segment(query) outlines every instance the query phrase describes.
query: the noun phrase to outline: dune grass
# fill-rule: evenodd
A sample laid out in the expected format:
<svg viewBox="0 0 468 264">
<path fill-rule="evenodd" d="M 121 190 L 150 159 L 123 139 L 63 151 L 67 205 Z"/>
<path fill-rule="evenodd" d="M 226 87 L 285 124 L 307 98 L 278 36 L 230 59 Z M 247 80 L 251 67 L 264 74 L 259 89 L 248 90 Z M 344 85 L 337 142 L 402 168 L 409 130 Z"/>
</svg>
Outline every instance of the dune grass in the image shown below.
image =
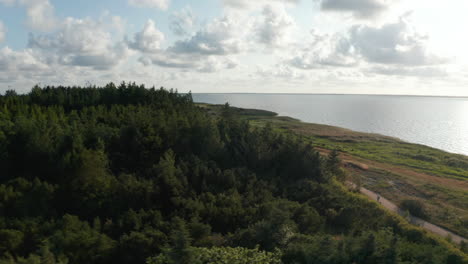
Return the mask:
<svg viewBox="0 0 468 264">
<path fill-rule="evenodd" d="M 299 137 L 325 153 L 329 150 L 338 149 L 347 161 L 359 164 L 365 164 L 366 169 L 352 167 L 348 168 L 349 175 L 360 179 L 365 187 L 382 195 L 397 204 L 406 199 L 415 199 L 423 202 L 427 213 L 426 220 L 446 228 L 465 237 L 468 237 L 468 156 L 449 153 L 423 145 L 405 142 L 396 138 L 375 134 L 357 132 L 342 128 L 325 125 L 305 123 L 291 117 L 281 117 L 272 112 L 261 110 L 233 108 L 234 114 L 249 121 L 253 127 L 262 127 L 269 124 L 276 130 L 289 136 Z M 223 106 L 205 104 L 201 105 L 214 115 L 219 115 Z"/>
</svg>

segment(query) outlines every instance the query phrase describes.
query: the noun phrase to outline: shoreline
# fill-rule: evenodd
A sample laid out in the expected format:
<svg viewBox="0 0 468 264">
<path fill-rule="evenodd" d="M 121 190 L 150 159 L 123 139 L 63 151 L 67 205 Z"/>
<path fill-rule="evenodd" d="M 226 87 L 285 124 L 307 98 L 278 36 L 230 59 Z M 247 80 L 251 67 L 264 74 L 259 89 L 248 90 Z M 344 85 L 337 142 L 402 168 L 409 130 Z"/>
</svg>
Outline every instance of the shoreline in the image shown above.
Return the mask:
<svg viewBox="0 0 468 264">
<path fill-rule="evenodd" d="M 232 105 L 229 106 L 233 108 L 242 109 L 248 111 L 255 111 L 266 112 L 270 114 L 274 114 L 278 118 L 282 118 L 293 119 L 299 122 L 306 124 L 325 126 L 331 127 L 331 128 L 348 130 L 355 133 L 360 133 L 382 137 L 389 138 L 408 144 L 417 145 L 423 147 L 430 148 L 437 151 L 441 151 L 451 155 L 459 155 L 468 158 L 468 153 L 458 152 L 454 152 L 444 149 L 422 143 L 414 142 L 395 136 L 388 135 L 376 132 L 363 131 L 331 124 L 304 121 L 298 118 L 284 115 L 280 115 L 280 114 L 271 110 L 262 109 L 254 108 L 245 108 Z M 217 104 L 202 102 L 193 102 L 198 105 L 203 104 L 215 106 L 223 106 L 223 104 Z M 211 93 L 214 94 L 228 94 L 226 93 Z M 247 94 L 246 92 L 242 94 Z M 281 95 L 280 93 L 276 95 Z M 468 99 L 468 97 L 465 98 Z"/>
<path fill-rule="evenodd" d="M 224 94 L 231 95 L 299 95 L 322 96 L 326 95 L 341 96 L 377 96 L 400 97 L 410 97 L 433 98 L 445 98 L 464 99 L 468 99 L 468 95 L 459 96 L 453 95 L 427 95 L 395 94 L 361 94 L 355 93 L 357 94 L 334 93 L 270 93 L 236 92 L 227 92 L 223 93 L 209 92 L 198 92 L 196 93 L 192 93 L 192 95 L 220 95 Z"/>
<path fill-rule="evenodd" d="M 284 133 L 294 136 L 315 148 L 322 155 L 327 155 L 331 150 L 336 149 L 340 152 L 340 156 L 346 165 L 345 169 L 349 176 L 349 180 L 358 183 L 365 188 L 381 195 L 397 205 L 406 200 L 417 200 L 423 203 L 428 213 L 427 221 L 462 237 L 468 237 L 468 225 L 464 224 L 468 222 L 468 156 L 449 152 L 421 144 L 408 142 L 397 138 L 374 133 L 360 132 L 345 128 L 335 126 L 304 122 L 291 117 L 279 116 L 272 111 L 231 107 L 233 114 L 247 121 L 255 128 L 260 128 L 269 124 L 279 133 Z M 223 105 L 200 103 L 199 106 L 206 109 L 209 114 L 219 115 Z"/>
</svg>

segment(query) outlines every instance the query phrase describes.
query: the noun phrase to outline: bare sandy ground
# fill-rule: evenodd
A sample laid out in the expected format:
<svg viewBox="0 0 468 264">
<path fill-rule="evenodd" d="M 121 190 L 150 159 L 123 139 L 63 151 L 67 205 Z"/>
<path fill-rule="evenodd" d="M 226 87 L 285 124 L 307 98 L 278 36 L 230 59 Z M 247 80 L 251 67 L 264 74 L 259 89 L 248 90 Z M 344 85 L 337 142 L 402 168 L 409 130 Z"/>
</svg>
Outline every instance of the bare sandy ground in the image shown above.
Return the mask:
<svg viewBox="0 0 468 264">
<path fill-rule="evenodd" d="M 448 237 L 455 243 L 459 244 L 463 241 L 468 242 L 468 240 L 441 227 L 437 226 L 419 218 L 409 215 L 409 216 L 404 212 L 398 208 L 398 206 L 393 203 L 385 198 L 376 193 L 365 188 L 361 187 L 359 191 L 371 199 L 376 201 L 389 210 L 407 218 L 409 222 L 413 224 L 421 227 L 431 232 L 443 237 Z"/>
</svg>

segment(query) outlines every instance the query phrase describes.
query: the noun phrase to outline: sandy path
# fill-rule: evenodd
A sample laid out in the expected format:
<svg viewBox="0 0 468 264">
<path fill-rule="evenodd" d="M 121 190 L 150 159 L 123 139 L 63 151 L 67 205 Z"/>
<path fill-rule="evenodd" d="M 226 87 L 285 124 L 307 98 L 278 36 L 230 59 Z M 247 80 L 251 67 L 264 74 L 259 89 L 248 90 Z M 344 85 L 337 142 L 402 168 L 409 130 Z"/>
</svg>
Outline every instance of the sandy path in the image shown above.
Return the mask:
<svg viewBox="0 0 468 264">
<path fill-rule="evenodd" d="M 385 170 L 404 175 L 414 180 L 428 182 L 434 184 L 439 184 L 448 186 L 455 189 L 460 189 L 466 191 L 468 188 L 468 181 L 464 181 L 453 179 L 443 178 L 419 172 L 412 171 L 412 170 L 382 163 L 363 159 L 344 153 L 340 153 L 340 157 L 344 163 L 351 164 L 361 170 L 367 170 L 371 167 Z M 410 223 L 421 227 L 431 232 L 443 237 L 450 237 L 454 242 L 458 244 L 462 241 L 468 242 L 468 239 L 460 236 L 448 230 L 413 216 L 409 216 L 409 221 Z M 406 212 L 399 209 L 397 205 L 378 194 L 361 186 L 360 192 L 362 193 L 371 199 L 377 201 L 387 209 L 400 215 L 406 218 Z M 315 148 L 323 155 L 328 155 L 331 150 L 320 148 Z M 352 185 L 355 186 L 352 182 L 347 182 Z"/>
<path fill-rule="evenodd" d="M 445 229 L 413 216 L 410 216 L 409 222 L 413 224 L 421 227 L 431 232 L 444 237 L 450 237 L 452 241 L 458 244 L 462 241 L 468 242 L 467 238 L 464 238 Z M 364 194 L 373 200 L 377 201 L 386 208 L 393 212 L 397 213 L 403 216 L 405 215 L 405 212 L 401 211 L 395 204 L 374 192 L 362 187 L 361 186 L 360 192 Z"/>
<path fill-rule="evenodd" d="M 428 173 L 419 172 L 406 168 L 390 164 L 386 164 L 381 162 L 369 160 L 361 158 L 345 153 L 340 153 L 340 157 L 344 163 L 351 163 L 355 165 L 360 169 L 365 170 L 369 169 L 370 167 L 387 171 L 404 176 L 418 182 L 437 184 L 459 190 L 466 191 L 468 190 L 468 181 L 442 177 L 426 174 Z M 319 151 L 320 154 L 324 155 L 328 155 L 331 151 L 327 149 L 316 147 L 314 148 Z"/>
</svg>

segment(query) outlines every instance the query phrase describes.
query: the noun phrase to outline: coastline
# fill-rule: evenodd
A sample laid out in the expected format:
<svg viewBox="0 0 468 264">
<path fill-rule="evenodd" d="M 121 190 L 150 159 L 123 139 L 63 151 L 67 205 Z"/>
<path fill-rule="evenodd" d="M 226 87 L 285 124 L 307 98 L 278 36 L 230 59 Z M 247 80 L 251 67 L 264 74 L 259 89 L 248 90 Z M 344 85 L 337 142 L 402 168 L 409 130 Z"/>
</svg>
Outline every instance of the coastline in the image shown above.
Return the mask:
<svg viewBox="0 0 468 264">
<path fill-rule="evenodd" d="M 325 95 L 348 96 L 378 96 L 401 97 L 411 97 L 434 98 L 453 98 L 468 99 L 468 95 L 456 96 L 458 95 L 427 95 L 405 94 L 365 94 L 354 93 L 356 94 L 348 93 L 292 93 L 265 93 L 243 92 L 226 92 L 222 93 L 210 92 L 199 92 L 195 93 L 192 93 L 192 95 L 221 95 L 225 94 L 232 95 L 309 95 L 313 96 L 318 95 Z"/>
<path fill-rule="evenodd" d="M 249 122 L 252 127 L 260 128 L 268 124 L 272 126 L 277 132 L 295 136 L 314 147 L 323 155 L 327 155 L 333 149 L 338 149 L 349 178 L 352 182 L 359 182 L 362 187 L 386 197 L 391 202 L 398 205 L 404 200 L 417 200 L 423 202 L 428 215 L 427 221 L 463 237 L 468 237 L 468 192 L 468 156 L 448 152 L 420 144 L 416 144 L 392 137 L 374 133 L 365 133 L 335 126 L 307 123 L 294 118 L 279 116 L 272 111 L 231 107 L 235 115 Z M 196 103 L 213 115 L 219 115 L 222 105 Z"/>
<path fill-rule="evenodd" d="M 468 156 L 468 135 L 462 131 L 467 131 L 466 121 L 464 117 L 464 109 L 468 109 L 468 98 L 456 98 L 448 99 L 440 97 L 409 97 L 369 95 L 369 97 L 360 95 L 339 95 L 341 96 L 309 94 L 302 97 L 295 94 L 218 94 L 193 94 L 194 102 L 203 102 L 221 104 L 228 102 L 233 106 L 244 108 L 265 109 L 275 112 L 280 116 L 286 116 L 293 117 L 307 123 L 321 124 L 349 129 L 356 132 L 384 135 L 397 138 L 404 142 L 422 145 L 441 150 L 450 153 Z"/>
</svg>

